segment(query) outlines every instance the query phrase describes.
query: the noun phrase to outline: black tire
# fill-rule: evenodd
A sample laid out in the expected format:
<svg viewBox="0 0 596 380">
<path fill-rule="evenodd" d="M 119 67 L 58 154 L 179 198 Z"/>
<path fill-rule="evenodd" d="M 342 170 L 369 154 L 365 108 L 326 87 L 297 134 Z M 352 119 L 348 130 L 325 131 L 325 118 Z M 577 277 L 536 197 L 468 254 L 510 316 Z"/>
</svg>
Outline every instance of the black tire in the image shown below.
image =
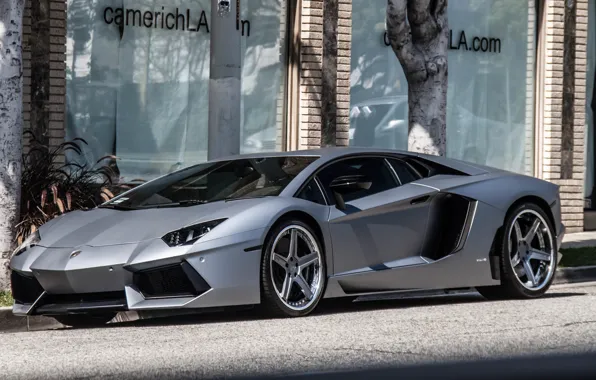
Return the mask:
<svg viewBox="0 0 596 380">
<path fill-rule="evenodd" d="M 298 219 L 287 219 L 279 222 L 274 226 L 268 235 L 265 245 L 261 261 L 261 309 L 268 315 L 275 317 L 302 317 L 308 315 L 317 307 L 325 292 L 327 279 L 324 247 L 321 243 L 316 233 L 310 225 Z M 295 310 L 289 307 L 281 300 L 276 291 L 272 279 L 270 261 L 274 243 L 276 238 L 283 230 L 292 225 L 299 226 L 307 230 L 313 237 L 319 250 L 322 259 L 319 264 L 319 270 L 322 274 L 319 286 L 320 290 L 309 307 L 303 310 Z"/>
<path fill-rule="evenodd" d="M 75 328 L 87 328 L 100 327 L 105 325 L 115 317 L 117 313 L 107 313 L 105 314 L 73 314 L 54 316 L 54 318 L 61 324 Z"/>
<path fill-rule="evenodd" d="M 501 284 L 497 286 L 478 287 L 477 290 L 480 294 L 489 300 L 520 299 L 532 299 L 541 297 L 547 292 L 551 285 L 556 271 L 557 262 L 556 255 L 556 235 L 551 221 L 542 208 L 533 203 L 528 202 L 519 205 L 513 209 L 507 214 L 496 248 L 499 260 Z M 511 231 L 514 227 L 514 223 L 516 216 L 526 210 L 530 210 L 539 214 L 545 222 L 550 232 L 551 240 L 550 244 L 555 250 L 555 257 L 551 262 L 553 274 L 545 286 L 538 290 L 529 289 L 523 286 L 518 279 L 514 271 L 511 261 L 508 241 Z"/>
</svg>

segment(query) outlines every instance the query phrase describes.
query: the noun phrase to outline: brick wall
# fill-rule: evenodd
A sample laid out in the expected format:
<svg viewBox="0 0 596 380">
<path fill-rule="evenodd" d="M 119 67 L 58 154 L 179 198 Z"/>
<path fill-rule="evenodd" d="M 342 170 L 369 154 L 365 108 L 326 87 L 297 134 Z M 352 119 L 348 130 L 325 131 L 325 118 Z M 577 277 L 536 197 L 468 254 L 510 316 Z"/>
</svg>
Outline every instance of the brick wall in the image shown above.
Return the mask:
<svg viewBox="0 0 596 380">
<path fill-rule="evenodd" d="M 336 142 L 338 146 L 349 146 L 349 131 L 350 123 L 349 119 L 350 105 L 350 83 L 351 59 L 352 0 L 339 0 L 338 23 L 338 45 L 337 90 L 337 131 Z"/>
<path fill-rule="evenodd" d="M 547 11 L 545 23 L 546 43 L 546 60 L 544 68 L 545 82 L 542 96 L 544 96 L 542 166 L 543 178 L 559 185 L 561 193 L 563 221 L 569 232 L 583 231 L 583 202 L 584 168 L 585 82 L 586 60 L 587 14 L 588 0 L 577 0 L 575 72 L 573 131 L 573 150 L 572 177 L 567 179 L 562 179 L 562 135 L 563 113 L 563 91 L 565 44 L 565 0 L 552 0 L 546 2 Z"/>
<path fill-rule="evenodd" d="M 300 120 L 299 149 L 306 149 L 317 148 L 321 146 L 321 99 L 323 44 L 323 1 L 302 0 L 301 33 L 301 52 L 300 59 L 301 63 L 300 84 Z M 350 77 L 352 10 L 352 0 L 338 0 L 338 15 L 337 104 L 336 133 L 336 145 L 341 146 L 347 146 L 349 142 Z"/>
<path fill-rule="evenodd" d="M 32 88 L 32 46 L 35 42 L 34 38 L 40 38 L 32 34 L 32 24 L 48 32 L 50 45 L 45 58 L 37 55 L 38 59 L 46 58 L 49 62 L 49 74 L 48 83 L 49 93 L 46 99 L 39 105 L 39 99 L 36 106 L 44 109 L 47 114 L 48 123 L 44 127 L 42 132 L 51 147 L 56 147 L 64 141 L 65 131 L 64 125 L 65 113 L 65 101 L 66 85 L 65 81 L 66 21 L 66 0 L 47 0 L 48 10 L 45 17 L 32 20 L 31 9 L 32 2 L 37 0 L 27 0 L 25 6 L 25 13 L 23 23 L 23 88 L 24 100 L 23 108 L 24 130 L 31 130 Z M 25 152 L 29 148 L 28 139 L 24 139 Z"/>
<path fill-rule="evenodd" d="M 65 122 L 66 84 L 66 0 L 50 0 L 50 95 L 48 108 L 50 112 L 50 121 L 49 128 L 50 146 L 55 146 L 64 142 L 65 132 Z"/>
<path fill-rule="evenodd" d="M 533 166 L 534 162 L 534 110 L 535 112 L 534 103 L 535 99 L 534 95 L 535 91 L 536 41 L 536 8 L 535 0 L 528 0 L 528 22 L 526 70 L 527 71 L 526 84 L 526 100 L 525 131 L 525 174 L 532 175 L 534 170 Z"/>
<path fill-rule="evenodd" d="M 300 60 L 301 64 L 300 77 L 300 95 L 299 110 L 300 114 L 299 121 L 300 128 L 299 135 L 299 149 L 309 149 L 321 147 L 321 119 L 322 59 L 323 1 L 302 0 L 301 31 L 301 47 Z"/>
</svg>

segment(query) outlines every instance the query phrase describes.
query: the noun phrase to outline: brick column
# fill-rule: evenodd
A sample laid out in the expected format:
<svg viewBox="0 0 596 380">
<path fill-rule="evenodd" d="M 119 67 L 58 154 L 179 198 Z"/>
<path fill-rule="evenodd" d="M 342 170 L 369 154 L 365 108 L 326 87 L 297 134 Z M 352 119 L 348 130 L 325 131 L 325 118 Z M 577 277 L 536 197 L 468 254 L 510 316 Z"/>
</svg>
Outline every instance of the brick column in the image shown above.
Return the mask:
<svg viewBox="0 0 596 380">
<path fill-rule="evenodd" d="M 26 0 L 23 24 L 23 85 L 24 99 L 23 110 L 24 130 L 30 130 L 32 122 L 36 123 L 37 134 L 42 133 L 51 147 L 56 147 L 64 141 L 65 131 L 64 123 L 66 82 L 65 78 L 66 26 L 66 0 L 49 0 L 49 12 L 42 16 L 37 12 L 34 18 L 31 11 L 31 0 Z M 44 68 L 36 64 L 36 75 L 32 75 L 32 58 L 39 61 L 44 60 L 49 63 L 49 76 L 38 72 Z M 49 41 L 49 49 L 37 49 L 33 44 Z M 32 118 L 32 93 L 38 95 L 35 100 L 36 117 Z M 48 89 L 49 93 L 39 97 L 40 88 Z M 28 139 L 23 139 L 25 153 L 29 147 Z M 37 34 L 32 35 L 32 25 L 36 25 Z M 32 49 L 36 51 L 35 57 L 32 57 Z M 35 40 L 40 39 L 44 41 Z"/>
<path fill-rule="evenodd" d="M 309 149 L 321 147 L 321 102 L 323 35 L 323 1 L 302 0 L 301 33 L 301 46 L 300 59 L 301 63 L 300 84 L 300 120 L 299 149 Z M 350 77 L 351 28 L 352 0 L 338 0 L 337 95 L 336 142 L 337 146 L 348 146 L 349 138 Z"/>
<path fill-rule="evenodd" d="M 350 83 L 351 61 L 352 9 L 352 0 L 339 0 L 338 25 L 338 49 L 337 82 L 337 116 L 336 123 L 337 127 L 336 144 L 339 146 L 349 146 L 349 132 L 350 122 L 349 118 L 350 106 Z"/>
<path fill-rule="evenodd" d="M 544 76 L 545 82 L 541 95 L 544 102 L 542 145 L 542 177 L 560 186 L 562 205 L 562 218 L 569 232 L 577 232 L 583 230 L 584 146 L 586 48 L 587 30 L 587 12 L 588 0 L 578 0 L 566 2 L 565 0 L 550 0 L 545 2 L 546 10 L 546 19 L 543 26 L 546 36 Z M 571 5 L 566 10 L 566 4 Z"/>
<path fill-rule="evenodd" d="M 525 137 L 525 174 L 532 175 L 534 163 L 534 142 L 535 138 L 534 133 L 534 114 L 535 112 L 534 103 L 536 63 L 536 45 L 535 41 L 536 35 L 536 21 L 535 0 L 528 0 L 528 30 L 527 41 L 526 94 Z"/>
<path fill-rule="evenodd" d="M 301 45 L 300 60 L 301 64 L 300 77 L 300 100 L 299 104 L 300 114 L 299 149 L 311 149 L 321 147 L 321 105 L 322 63 L 323 1 L 302 0 L 301 33 Z"/>
<path fill-rule="evenodd" d="M 49 124 L 49 144 L 53 147 L 62 143 L 65 139 L 65 131 L 66 85 L 66 6 L 66 0 L 50 0 L 50 79 L 49 90 L 50 94 L 48 107 L 50 123 Z"/>
</svg>

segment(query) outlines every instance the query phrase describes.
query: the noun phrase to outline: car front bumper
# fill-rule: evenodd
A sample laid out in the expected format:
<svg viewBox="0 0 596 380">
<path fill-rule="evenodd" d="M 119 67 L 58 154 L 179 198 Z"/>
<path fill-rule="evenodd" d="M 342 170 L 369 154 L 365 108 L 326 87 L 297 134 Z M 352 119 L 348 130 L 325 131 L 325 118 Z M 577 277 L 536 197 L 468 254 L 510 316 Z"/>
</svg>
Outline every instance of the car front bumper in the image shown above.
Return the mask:
<svg viewBox="0 0 596 380">
<path fill-rule="evenodd" d="M 146 310 L 196 309 L 257 304 L 260 302 L 260 263 L 261 255 L 260 242 L 263 231 L 251 231 L 196 245 L 190 253 L 186 249 L 164 248 L 160 241 L 105 247 L 83 247 L 80 255 L 71 258 L 73 248 L 55 248 L 33 247 L 27 256 L 11 261 L 11 284 L 15 301 L 12 312 L 16 315 L 57 315 L 77 313 L 110 312 Z"/>
</svg>

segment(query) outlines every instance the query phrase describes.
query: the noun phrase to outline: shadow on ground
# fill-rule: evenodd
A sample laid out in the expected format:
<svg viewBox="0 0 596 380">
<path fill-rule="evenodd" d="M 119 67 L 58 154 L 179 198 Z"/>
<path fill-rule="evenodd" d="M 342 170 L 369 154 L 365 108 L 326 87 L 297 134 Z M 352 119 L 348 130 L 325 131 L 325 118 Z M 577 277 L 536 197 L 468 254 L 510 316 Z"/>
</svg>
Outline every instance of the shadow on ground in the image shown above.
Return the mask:
<svg viewBox="0 0 596 380">
<path fill-rule="evenodd" d="M 470 294 L 453 295 L 418 298 L 369 300 L 352 302 L 345 299 L 335 299 L 323 300 L 317 309 L 312 315 L 316 316 L 329 315 L 341 313 L 354 313 L 381 310 L 450 305 L 474 303 L 503 302 L 508 301 L 488 301 L 476 293 L 468 293 Z M 158 317 L 113 323 L 100 328 L 119 328 L 153 326 L 184 325 L 195 324 L 226 323 L 233 322 L 267 320 L 271 318 L 264 315 L 258 307 L 251 308 L 218 310 L 204 313 L 173 316 Z M 579 292 L 564 292 L 562 293 L 549 293 L 543 296 L 542 299 L 581 296 L 586 294 Z M 522 302 L 534 302 L 531 300 L 525 300 Z"/>
</svg>

